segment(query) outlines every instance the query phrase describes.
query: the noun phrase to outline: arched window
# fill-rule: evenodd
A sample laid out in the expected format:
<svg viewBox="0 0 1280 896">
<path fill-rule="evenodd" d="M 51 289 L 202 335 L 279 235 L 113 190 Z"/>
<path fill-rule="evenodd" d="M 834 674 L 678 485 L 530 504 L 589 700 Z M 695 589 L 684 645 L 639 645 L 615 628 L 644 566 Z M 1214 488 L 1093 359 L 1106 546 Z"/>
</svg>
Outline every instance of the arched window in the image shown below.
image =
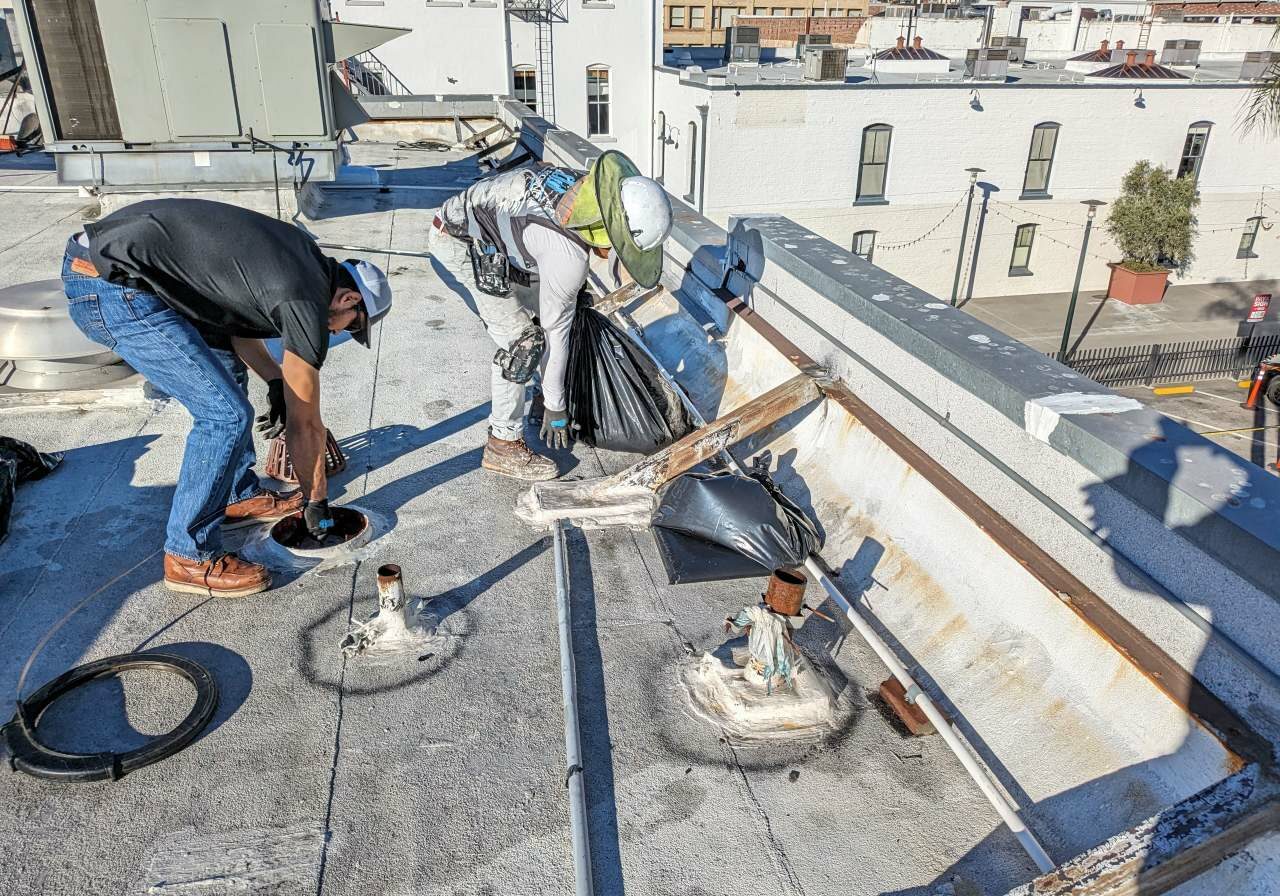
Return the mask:
<svg viewBox="0 0 1280 896">
<path fill-rule="evenodd" d="M 873 230 L 865 230 L 854 233 L 852 240 L 852 253 L 864 259 L 869 262 L 873 262 L 873 257 L 877 232 Z"/>
<path fill-rule="evenodd" d="M 1047 196 L 1059 128 L 1058 123 L 1046 122 L 1034 126 L 1027 162 L 1022 193 L 1024 197 Z"/>
<path fill-rule="evenodd" d="M 601 136 L 610 134 L 610 69 L 603 65 L 593 65 L 586 69 L 587 91 L 588 136 Z"/>
<path fill-rule="evenodd" d="M 1029 263 L 1036 230 L 1036 224 L 1023 224 L 1016 229 L 1009 271 L 1009 276 L 1026 276 L 1032 273 L 1029 269 Z"/>
<path fill-rule="evenodd" d="M 873 124 L 863 130 L 860 165 L 856 195 L 857 201 L 883 201 L 887 182 L 887 169 L 892 128 L 885 124 Z"/>
<path fill-rule="evenodd" d="M 688 192 L 684 197 L 690 204 L 696 204 L 697 165 L 698 145 L 698 131 L 696 122 L 688 121 L 688 137 L 687 142 L 689 149 Z"/>
<path fill-rule="evenodd" d="M 537 93 L 536 74 L 532 65 L 517 65 L 513 70 L 513 95 L 516 100 L 525 104 L 531 110 L 537 112 Z"/>
<path fill-rule="evenodd" d="M 1207 121 L 1200 121 L 1192 124 L 1188 129 L 1177 174 L 1178 177 L 1189 176 L 1194 180 L 1198 179 L 1212 123 Z"/>
</svg>

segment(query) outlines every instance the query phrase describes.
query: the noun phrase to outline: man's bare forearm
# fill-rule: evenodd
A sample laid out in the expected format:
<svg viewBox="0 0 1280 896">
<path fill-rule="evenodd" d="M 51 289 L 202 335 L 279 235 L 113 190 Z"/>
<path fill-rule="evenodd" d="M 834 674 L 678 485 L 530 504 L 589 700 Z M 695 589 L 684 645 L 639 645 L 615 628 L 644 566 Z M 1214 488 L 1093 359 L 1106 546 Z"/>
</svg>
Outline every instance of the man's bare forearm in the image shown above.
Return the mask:
<svg viewBox="0 0 1280 896">
<path fill-rule="evenodd" d="M 296 420 L 292 414 L 287 421 L 287 444 L 293 466 L 304 496 L 308 500 L 319 500 L 327 497 L 327 481 L 325 459 L 326 430 L 318 417 L 313 420 Z"/>
<path fill-rule="evenodd" d="M 281 367 L 270 354 L 262 340 L 237 337 L 232 337 L 232 343 L 233 349 L 239 358 L 265 382 L 283 377 Z"/>
</svg>

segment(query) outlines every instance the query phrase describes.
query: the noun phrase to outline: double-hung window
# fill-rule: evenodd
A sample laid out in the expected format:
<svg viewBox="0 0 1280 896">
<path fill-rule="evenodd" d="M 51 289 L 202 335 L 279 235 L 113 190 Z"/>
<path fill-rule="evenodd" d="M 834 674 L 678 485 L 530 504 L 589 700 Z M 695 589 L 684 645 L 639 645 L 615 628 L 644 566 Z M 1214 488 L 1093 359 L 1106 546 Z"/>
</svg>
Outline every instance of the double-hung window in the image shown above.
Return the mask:
<svg viewBox="0 0 1280 896">
<path fill-rule="evenodd" d="M 1189 176 L 1194 180 L 1198 180 L 1207 144 L 1208 137 L 1212 126 L 1210 122 L 1201 121 L 1192 124 L 1187 133 L 1177 174 L 1178 177 Z"/>
<path fill-rule="evenodd" d="M 1023 197 L 1038 197 L 1047 196 L 1059 129 L 1059 125 L 1055 123 L 1042 123 L 1034 127 L 1024 178 L 1022 193 Z"/>
<path fill-rule="evenodd" d="M 856 194 L 857 202 L 883 202 L 885 193 L 892 128 L 885 124 L 874 124 L 864 129 L 862 138 L 861 157 Z"/>
<path fill-rule="evenodd" d="M 854 233 L 852 241 L 852 253 L 864 259 L 869 262 L 873 261 L 876 236 L 876 231 L 870 230 L 865 230 Z"/>
<path fill-rule="evenodd" d="M 590 66 L 587 71 L 588 136 L 601 136 L 610 134 L 610 69 L 604 65 Z"/>
<path fill-rule="evenodd" d="M 1029 268 L 1029 263 L 1036 230 L 1036 224 L 1025 224 L 1019 226 L 1015 232 L 1012 255 L 1009 270 L 1009 276 L 1026 276 L 1032 273 Z"/>
<path fill-rule="evenodd" d="M 536 74 L 532 66 L 517 66 L 513 72 L 513 95 L 516 100 L 523 103 L 532 111 L 537 112 Z"/>
<path fill-rule="evenodd" d="M 1254 251 L 1254 247 L 1262 219 L 1261 217 L 1255 216 L 1247 219 L 1246 228 L 1242 234 L 1238 247 L 1237 259 L 1246 259 L 1258 257 Z"/>
</svg>

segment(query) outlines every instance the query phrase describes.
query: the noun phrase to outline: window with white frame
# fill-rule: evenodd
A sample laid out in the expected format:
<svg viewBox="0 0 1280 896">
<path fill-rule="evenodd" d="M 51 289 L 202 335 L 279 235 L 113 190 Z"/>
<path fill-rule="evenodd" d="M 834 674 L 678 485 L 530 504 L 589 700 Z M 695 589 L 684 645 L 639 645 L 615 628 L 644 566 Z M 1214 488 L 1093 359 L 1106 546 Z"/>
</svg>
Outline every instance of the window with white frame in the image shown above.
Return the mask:
<svg viewBox="0 0 1280 896">
<path fill-rule="evenodd" d="M 588 136 L 608 135 L 610 131 L 610 71 L 607 66 L 596 65 L 588 68 L 587 74 Z"/>
<path fill-rule="evenodd" d="M 885 124 L 873 124 L 863 130 L 861 156 L 856 195 L 858 201 L 883 201 L 885 193 L 892 128 Z"/>
<path fill-rule="evenodd" d="M 685 27 L 685 8 L 682 6 L 674 6 L 669 8 L 669 28 L 681 28 Z"/>
<path fill-rule="evenodd" d="M 1036 224 L 1025 224 L 1019 226 L 1015 232 L 1012 254 L 1009 270 L 1009 276 L 1025 276 L 1031 274 L 1029 263 L 1036 230 Z"/>
<path fill-rule="evenodd" d="M 690 20 L 690 28 L 699 30 L 705 28 L 706 21 L 705 16 L 706 11 L 705 7 L 699 6 L 694 6 L 689 8 Z"/>
<path fill-rule="evenodd" d="M 1034 127 L 1026 167 L 1022 192 L 1024 196 L 1047 196 L 1059 130 L 1058 123 L 1049 122 L 1039 124 Z"/>
<path fill-rule="evenodd" d="M 513 73 L 513 95 L 516 100 L 523 103 L 532 111 L 537 112 L 536 73 L 532 66 L 526 65 L 515 66 Z"/>
<path fill-rule="evenodd" d="M 854 233 L 852 240 L 852 253 L 864 259 L 869 262 L 873 261 L 876 236 L 876 231 L 870 230 L 865 230 Z"/>
<path fill-rule="evenodd" d="M 1262 219 L 1259 215 L 1247 219 L 1244 232 L 1242 233 L 1237 252 L 1237 259 L 1246 259 L 1258 257 L 1254 250 L 1256 240 Z"/>
<path fill-rule="evenodd" d="M 1212 124 L 1206 121 L 1194 122 L 1190 127 L 1186 136 L 1177 174 L 1178 177 L 1189 176 L 1194 180 L 1198 179 Z"/>
</svg>

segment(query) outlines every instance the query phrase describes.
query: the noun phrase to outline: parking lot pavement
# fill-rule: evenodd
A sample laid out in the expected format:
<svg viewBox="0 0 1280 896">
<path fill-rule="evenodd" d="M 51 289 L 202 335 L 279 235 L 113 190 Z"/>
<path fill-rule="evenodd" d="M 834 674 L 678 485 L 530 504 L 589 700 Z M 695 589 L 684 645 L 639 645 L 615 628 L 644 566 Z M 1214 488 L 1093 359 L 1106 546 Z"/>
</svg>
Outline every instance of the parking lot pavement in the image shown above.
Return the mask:
<svg viewBox="0 0 1280 896">
<path fill-rule="evenodd" d="M 1152 408 L 1214 441 L 1243 458 L 1276 474 L 1274 465 L 1280 457 L 1280 408 L 1262 399 L 1258 408 L 1250 410 L 1240 407 L 1247 394 L 1234 379 L 1194 382 L 1195 391 L 1189 394 L 1165 395 L 1156 394 L 1149 386 L 1118 387 L 1114 391 L 1137 399 Z"/>
</svg>

